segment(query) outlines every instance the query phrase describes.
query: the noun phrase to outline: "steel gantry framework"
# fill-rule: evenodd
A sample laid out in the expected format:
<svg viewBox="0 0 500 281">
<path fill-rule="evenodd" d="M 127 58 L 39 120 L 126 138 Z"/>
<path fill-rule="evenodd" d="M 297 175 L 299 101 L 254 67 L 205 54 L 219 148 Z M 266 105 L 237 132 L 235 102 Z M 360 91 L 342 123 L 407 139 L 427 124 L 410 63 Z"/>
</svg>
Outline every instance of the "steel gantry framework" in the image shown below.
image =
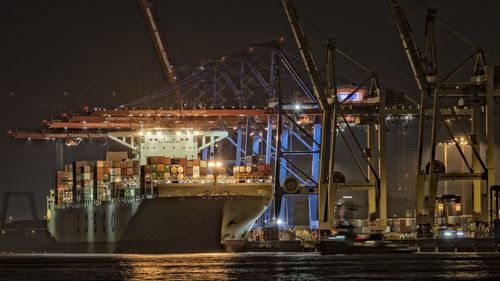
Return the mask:
<svg viewBox="0 0 500 281">
<path fill-rule="evenodd" d="M 485 181 L 487 187 L 495 185 L 495 154 L 494 97 L 498 95 L 500 90 L 497 81 L 499 67 L 493 66 L 488 66 L 482 49 L 478 47 L 472 54 L 459 64 L 449 73 L 441 78 L 438 77 L 437 53 L 435 44 L 436 10 L 429 7 L 426 18 L 424 52 L 421 56 L 400 0 L 388 0 L 388 4 L 416 82 L 421 95 L 420 116 L 424 115 L 423 111 L 427 104 L 427 99 L 432 98 L 432 124 L 430 144 L 430 156 L 428 173 L 422 169 L 422 163 L 424 143 L 424 118 L 420 118 L 416 183 L 415 190 L 417 218 L 417 223 L 422 224 L 433 223 L 439 181 L 460 180 L 473 180 L 474 212 L 484 221 L 492 219 L 492 209 L 489 205 L 490 199 L 486 200 L 486 206 L 483 206 L 482 198 L 484 193 L 487 197 L 489 193 L 481 190 L 481 181 Z M 438 140 L 438 128 L 440 122 L 457 149 L 468 170 L 464 173 L 444 173 L 438 169 L 436 158 L 436 147 Z M 450 119 L 439 113 L 442 107 L 449 109 L 456 126 L 472 149 L 472 164 L 469 163 L 449 123 Z M 471 108 L 470 123 L 471 132 L 467 132 L 458 117 L 455 110 L 456 106 Z M 450 81 L 472 60 L 474 60 L 474 69 L 470 81 Z M 480 124 L 487 124 L 484 136 L 486 144 L 486 164 L 482 159 L 480 153 Z M 429 201 L 428 208 L 424 208 L 424 200 L 425 182 L 428 182 L 428 191 Z M 486 111 L 482 123 L 480 111 Z"/>
<path fill-rule="evenodd" d="M 283 195 L 292 192 L 305 194 L 311 198 L 318 196 L 318 219 L 320 229 L 327 230 L 334 226 L 336 196 L 338 189 L 367 190 L 369 219 L 388 219 L 388 208 L 386 128 L 394 119 L 405 120 L 409 118 L 419 120 L 419 144 L 417 162 L 416 207 L 418 214 L 424 214 L 424 182 L 430 182 L 430 197 L 436 196 L 438 180 L 459 179 L 474 180 L 474 194 L 482 194 L 480 181 L 487 180 L 489 185 L 494 184 L 493 137 L 493 97 L 500 95 L 500 88 L 495 79 L 498 68 L 487 66 L 481 49 L 468 59 L 476 59 L 473 81 L 465 83 L 450 83 L 450 78 L 468 62 L 463 62 L 450 74 L 438 81 L 433 28 L 436 11 L 429 11 L 426 30 L 427 38 L 424 56 L 420 54 L 399 1 L 390 0 L 389 4 L 419 88 L 422 94 L 420 106 L 411 106 L 402 94 L 380 87 L 376 74 L 371 73 L 359 84 L 338 74 L 335 68 L 335 55 L 338 51 L 333 40 L 326 42 L 326 60 L 323 67 L 315 62 L 292 1 L 282 1 L 299 50 L 300 55 L 285 46 L 282 39 L 267 43 L 254 45 L 247 49 L 189 69 L 189 73 L 175 83 L 113 109 L 95 108 L 46 122 L 46 128 L 39 132 L 12 131 L 13 138 L 34 140 L 39 139 L 53 140 L 70 145 L 78 144 L 82 140 L 112 140 L 133 150 L 147 134 L 165 130 L 188 130 L 200 132 L 200 156 L 206 159 L 213 155 L 217 142 L 219 151 L 232 151 L 226 155 L 235 159 L 226 162 L 236 165 L 245 165 L 254 158 L 267 164 L 274 163 L 275 205 L 266 215 L 266 220 L 271 220 L 279 215 Z M 424 142 L 424 124 L 428 119 L 432 120 L 432 145 L 438 141 L 437 126 L 440 119 L 449 136 L 456 139 L 451 128 L 458 127 L 473 149 L 474 156 L 471 164 L 467 164 L 470 173 L 434 173 L 435 152 L 431 153 L 429 173 L 422 169 Z M 359 179 L 347 183 L 335 167 L 338 141 L 343 143 L 352 159 L 352 165 L 363 176 Z M 479 156 L 479 140 L 475 143 L 483 107 L 486 111 L 488 150 L 486 164 Z M 183 93 L 183 109 L 172 108 L 163 101 L 171 100 L 179 91 Z M 360 141 L 354 132 L 355 127 L 366 128 L 366 142 Z M 291 177 L 301 186 L 298 190 L 288 190 L 284 184 Z M 462 121 L 472 119 L 472 136 L 468 136 Z M 480 199 L 474 201 L 474 210 L 479 213 L 483 210 Z M 433 97 L 433 106 L 427 106 L 427 97 Z M 438 102 L 440 96 L 446 97 L 447 102 Z"/>
<path fill-rule="evenodd" d="M 323 150 L 322 127 L 324 112 L 317 103 L 315 97 L 295 65 L 297 56 L 277 42 L 261 44 L 252 52 L 242 52 L 239 56 L 228 57 L 223 61 L 197 68 L 197 74 L 179 81 L 178 86 L 195 89 L 194 85 L 204 84 L 207 89 L 214 89 L 221 82 L 208 83 L 214 79 L 207 79 L 203 81 L 203 77 L 213 77 L 231 69 L 229 65 L 241 70 L 240 65 L 256 61 L 256 55 L 260 53 L 261 58 L 267 53 L 267 65 L 262 61 L 258 64 L 262 66 L 250 76 L 260 81 L 255 86 L 255 98 L 261 98 L 261 103 L 251 107 L 235 105 L 234 110 L 229 102 L 217 109 L 212 104 L 214 95 L 206 93 L 204 102 L 206 106 L 189 109 L 170 109 L 144 107 L 147 103 L 176 93 L 174 87 L 170 86 L 145 97 L 114 109 L 93 108 L 78 114 L 68 115 L 64 118 L 48 120 L 45 129 L 39 132 L 13 131 L 12 136 L 19 139 L 40 139 L 63 140 L 69 145 L 76 144 L 85 139 L 107 139 L 115 141 L 129 148 L 140 142 L 141 134 L 167 129 L 176 130 L 189 128 L 201 132 L 211 131 L 228 132 L 224 137 L 217 138 L 217 142 L 225 140 L 224 150 L 234 146 L 234 165 L 244 165 L 249 155 L 256 156 L 266 163 L 277 163 L 275 171 L 277 202 L 274 210 L 280 211 L 281 196 L 286 193 L 281 187 L 288 177 L 295 177 L 302 187 L 299 192 L 315 195 L 321 182 L 320 155 Z M 323 177 L 334 178 L 329 188 L 333 190 L 348 188 L 367 189 L 369 193 L 369 212 L 371 218 L 382 217 L 386 211 L 386 194 L 379 192 L 385 178 L 382 172 L 386 164 L 384 159 L 385 123 L 393 119 L 402 119 L 419 114 L 419 108 L 408 106 L 404 100 L 394 98 L 399 94 L 378 87 L 376 76 L 371 75 L 357 86 L 336 75 L 336 84 L 352 84 L 336 87 L 339 99 L 335 108 L 338 113 L 334 123 L 337 127 L 335 134 L 331 135 L 332 147 L 338 137 L 348 148 L 348 152 L 353 158 L 353 165 L 361 171 L 363 178 L 350 184 L 335 181 L 334 168 L 325 167 Z M 362 148 L 360 142 L 349 143 L 346 135 L 352 135 L 355 126 L 367 127 L 368 147 Z M 329 60 L 326 69 L 318 67 L 320 72 L 332 75 L 333 47 L 331 41 L 328 46 Z M 335 192 L 329 192 L 330 200 L 320 201 L 327 209 L 334 200 Z M 213 152 L 213 147 L 207 146 L 200 152 L 205 157 Z M 460 116 L 470 114 L 469 109 L 456 109 L 455 113 Z M 451 109 L 441 109 L 442 115 L 452 118 Z M 231 101 L 231 94 L 236 95 L 236 89 L 223 93 Z M 333 208 L 330 208 L 329 222 L 333 223 Z M 428 108 L 424 113 L 430 117 L 432 112 Z M 327 89 L 332 92 L 332 83 Z M 212 139 L 204 144 L 216 142 Z M 366 188 L 368 182 L 372 188 Z"/>
</svg>

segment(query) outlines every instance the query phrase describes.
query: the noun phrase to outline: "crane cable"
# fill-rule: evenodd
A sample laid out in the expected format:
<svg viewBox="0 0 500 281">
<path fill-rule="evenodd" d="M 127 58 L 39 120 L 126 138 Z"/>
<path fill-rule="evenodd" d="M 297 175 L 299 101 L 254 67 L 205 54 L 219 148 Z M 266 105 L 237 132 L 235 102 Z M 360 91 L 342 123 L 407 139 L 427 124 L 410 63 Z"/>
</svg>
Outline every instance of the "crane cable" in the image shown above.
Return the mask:
<svg viewBox="0 0 500 281">
<path fill-rule="evenodd" d="M 336 47 L 336 52 L 337 52 L 349 61 L 363 70 L 371 74 L 375 72 L 371 70 L 359 62 L 359 61 L 348 55 L 344 52 L 337 48 Z M 321 29 L 317 27 L 303 14 L 298 10 L 297 11 L 297 12 L 304 20 L 316 33 L 316 35 L 319 35 L 320 37 L 327 38 L 328 36 Z M 384 84 L 392 88 L 392 89 L 399 90 L 399 89 L 390 83 L 386 80 L 379 77 L 378 76 L 378 80 Z M 417 106 L 419 106 L 419 103 L 409 96 L 407 94 L 403 93 L 404 97 Z"/>
<path fill-rule="evenodd" d="M 448 25 L 441 21 L 441 20 L 437 19 L 436 21 L 442 28 L 450 33 L 456 38 L 461 40 L 472 48 L 478 50 L 479 46 L 473 42 L 457 31 L 452 28 Z M 431 6 L 424 0 L 420 1 L 418 1 L 420 7 L 424 10 L 424 14 Z M 496 64 L 500 64 L 498 59 L 492 55 L 485 51 L 484 54 Z"/>
</svg>

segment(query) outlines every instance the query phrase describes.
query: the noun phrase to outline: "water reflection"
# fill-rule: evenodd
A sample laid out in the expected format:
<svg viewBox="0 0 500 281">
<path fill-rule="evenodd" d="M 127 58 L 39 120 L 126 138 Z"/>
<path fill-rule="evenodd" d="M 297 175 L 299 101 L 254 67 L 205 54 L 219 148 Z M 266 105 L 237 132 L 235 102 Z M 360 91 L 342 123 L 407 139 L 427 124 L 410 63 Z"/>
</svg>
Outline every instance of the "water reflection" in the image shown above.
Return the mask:
<svg viewBox="0 0 500 281">
<path fill-rule="evenodd" d="M 247 253 L 243 254 L 198 254 L 176 255 L 0 255 L 0 280 L 168 280 L 320 280 L 345 279 L 364 280 L 368 279 L 391 280 L 433 279 L 464 280 L 486 279 L 500 280 L 500 255 L 496 254 L 473 255 L 467 254 L 454 254 L 388 255 L 323 256 L 316 254 L 288 254 L 280 253 L 268 254 Z"/>
</svg>

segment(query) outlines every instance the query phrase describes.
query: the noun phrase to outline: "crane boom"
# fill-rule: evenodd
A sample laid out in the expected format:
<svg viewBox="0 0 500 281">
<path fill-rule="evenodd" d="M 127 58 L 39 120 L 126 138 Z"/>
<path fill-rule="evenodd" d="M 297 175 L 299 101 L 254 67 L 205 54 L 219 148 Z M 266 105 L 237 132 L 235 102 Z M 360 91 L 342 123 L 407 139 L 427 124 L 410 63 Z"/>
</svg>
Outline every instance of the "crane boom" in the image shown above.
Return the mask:
<svg viewBox="0 0 500 281">
<path fill-rule="evenodd" d="M 295 9 L 291 0 L 282 0 L 283 5 L 285 9 L 287 16 L 299 49 L 300 53 L 305 64 L 306 69 L 309 76 L 311 80 L 313 88 L 313 93 L 315 97 L 318 101 L 321 109 L 324 110 L 329 107 L 324 91 L 320 76 L 306 37 L 299 22 L 296 10 Z"/>
<path fill-rule="evenodd" d="M 336 127 L 336 112 L 334 104 L 336 97 L 332 96 L 327 98 L 317 66 L 315 62 L 310 48 L 298 18 L 296 10 L 291 0 L 282 0 L 283 5 L 302 58 L 313 87 L 313 93 L 318 102 L 322 112 L 321 130 L 320 134 L 321 138 L 320 144 L 321 144 L 319 164 L 318 201 L 318 213 L 319 227 L 321 231 L 329 230 L 333 227 L 334 209 L 334 205 L 336 201 L 336 191 L 334 185 L 333 175 L 334 169 L 336 132 L 334 130 Z M 328 83 L 327 87 L 328 91 L 328 95 L 335 95 L 336 91 L 333 55 L 335 48 L 333 41 L 329 41 L 328 46 Z M 328 98 L 332 98 L 330 104 Z"/>
<path fill-rule="evenodd" d="M 180 101 L 180 91 L 177 87 L 176 82 L 176 75 L 173 68 L 163 43 L 150 6 L 148 0 L 138 0 L 142 11 L 146 20 L 147 25 L 155 47 L 163 71 L 168 84 L 176 87 L 176 101 Z"/>
<path fill-rule="evenodd" d="M 388 4 L 391 11 L 392 16 L 398 30 L 403 47 L 407 56 L 409 62 L 418 87 L 421 91 L 428 88 L 429 84 L 426 79 L 425 69 L 422 63 L 422 58 L 419 51 L 407 18 L 405 14 L 402 6 L 400 0 L 388 0 Z"/>
</svg>

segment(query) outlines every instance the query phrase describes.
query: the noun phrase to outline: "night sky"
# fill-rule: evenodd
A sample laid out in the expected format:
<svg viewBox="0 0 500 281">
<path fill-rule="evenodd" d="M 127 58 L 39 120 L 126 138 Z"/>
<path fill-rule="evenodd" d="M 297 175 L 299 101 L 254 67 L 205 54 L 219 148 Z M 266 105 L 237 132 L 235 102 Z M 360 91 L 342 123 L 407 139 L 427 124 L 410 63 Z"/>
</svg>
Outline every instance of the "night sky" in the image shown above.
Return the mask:
<svg viewBox="0 0 500 281">
<path fill-rule="evenodd" d="M 109 107 L 133 100 L 164 85 L 164 78 L 142 13 L 136 0 L 78 1 L 44 0 L 0 1 L 0 107 L 0 132 L 6 132 L 0 139 L 3 151 L 0 161 L 0 191 L 35 191 L 39 210 L 45 209 L 45 195 L 54 182 L 55 159 L 54 145 L 49 142 L 30 143 L 10 139 L 6 133 L 11 129 L 36 130 L 42 128 L 41 120 L 73 110 L 77 111 L 85 105 L 100 105 Z M 183 1 L 155 0 L 153 2 L 158 24 L 174 64 L 178 66 L 192 66 L 203 60 L 218 58 L 226 52 L 235 52 L 260 42 L 265 42 L 285 36 L 288 47 L 296 48 L 281 2 L 277 0 L 236 1 L 232 0 Z M 385 87 L 402 91 L 416 98 L 416 87 L 385 1 L 361 0 L 339 1 L 316 1 L 296 0 L 308 38 L 318 61 L 322 62 L 324 43 L 328 37 L 336 38 L 338 48 L 348 54 L 379 75 Z M 483 47 L 493 57 L 500 58 L 499 17 L 500 1 L 426 1 L 439 10 L 438 18 L 474 43 Z M 474 50 L 438 26 L 437 34 L 439 63 L 441 74 L 445 74 Z M 418 41 L 422 46 L 425 9 L 417 1 L 402 1 Z M 365 72 L 339 57 L 337 72 L 359 82 L 367 76 Z M 85 144 L 66 153 L 66 160 L 96 157 L 98 144 Z M 12 215 L 22 217 L 27 216 L 26 203 L 16 199 L 17 210 Z"/>
</svg>

